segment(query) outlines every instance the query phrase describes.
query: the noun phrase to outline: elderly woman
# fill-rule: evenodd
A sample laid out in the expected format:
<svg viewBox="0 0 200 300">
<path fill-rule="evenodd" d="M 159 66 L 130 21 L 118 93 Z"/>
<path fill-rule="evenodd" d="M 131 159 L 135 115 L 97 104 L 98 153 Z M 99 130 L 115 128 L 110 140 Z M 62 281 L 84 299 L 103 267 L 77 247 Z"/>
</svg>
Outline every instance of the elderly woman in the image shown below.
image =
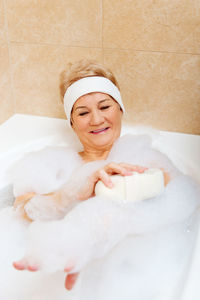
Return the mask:
<svg viewBox="0 0 200 300">
<path fill-rule="evenodd" d="M 34 163 L 39 173 L 32 179 L 32 186 L 25 181 L 24 187 L 15 180 L 16 201 L 14 206 L 27 219 L 33 221 L 29 227 L 30 235 L 25 257 L 19 261 L 14 262 L 14 267 L 19 270 L 26 269 L 30 271 L 44 270 L 56 272 L 63 269 L 67 274 L 65 282 L 65 287 L 70 290 L 74 285 L 80 271 L 83 271 L 82 279 L 85 284 L 90 281 L 87 276 L 90 268 L 95 272 L 102 272 L 107 279 L 105 272 L 110 273 L 114 284 L 124 282 L 121 272 L 133 280 L 136 286 L 132 287 L 129 279 L 125 281 L 128 289 L 125 293 L 127 299 L 147 299 L 162 299 L 161 292 L 163 288 L 163 281 L 167 279 L 167 287 L 165 294 L 171 296 L 180 281 L 181 273 L 187 261 L 191 249 L 186 249 L 186 253 L 180 260 L 172 275 L 167 267 L 167 273 L 162 278 L 160 268 L 165 267 L 163 260 L 168 255 L 169 266 L 173 265 L 178 253 L 188 240 L 188 235 L 184 233 L 176 247 L 171 245 L 168 250 L 166 238 L 173 244 L 175 239 L 170 237 L 187 231 L 187 221 L 196 210 L 198 204 L 198 194 L 194 181 L 181 174 L 165 156 L 152 148 L 150 138 L 146 136 L 120 137 L 122 117 L 125 111 L 116 78 L 107 68 L 95 62 L 84 60 L 70 66 L 67 71 L 62 74 L 61 85 L 61 93 L 63 97 L 65 111 L 71 127 L 80 140 L 83 148 L 77 153 L 73 150 L 54 150 L 49 154 L 50 149 L 43 150 L 43 155 L 36 153 L 27 156 L 21 164 L 24 170 L 30 170 L 30 162 L 34 157 Z M 47 166 L 50 155 L 55 161 L 55 166 L 51 168 L 49 163 L 49 173 L 53 174 L 54 184 L 46 189 L 37 190 L 36 183 L 50 180 L 40 170 L 42 162 Z M 109 299 L 123 299 L 122 292 L 123 288 L 117 287 L 117 294 L 111 289 L 108 294 Z M 100 287 L 105 291 L 107 287 L 104 279 L 97 276 L 94 287 Z M 74 299 L 79 299 L 83 296 L 89 297 L 82 284 Z M 90 297 L 98 299 L 107 299 L 102 291 Z M 146 283 L 148 275 L 158 281 L 157 285 Z M 148 242 L 158 245 L 145 252 Z M 152 181 L 152 169 L 159 174 L 156 180 Z M 150 193 L 157 186 L 161 187 L 154 195 Z M 60 161 L 55 157 L 55 152 L 64 159 Z M 148 267 L 152 271 L 147 271 L 143 259 Z M 147 284 L 146 292 L 142 287 Z M 136 243 L 134 247 L 132 237 Z M 116 275 L 120 279 L 113 279 Z M 174 223 L 173 234 L 171 230 Z M 101 181 L 104 186 L 99 186 Z M 173 279 L 177 282 L 172 284 Z"/>
</svg>

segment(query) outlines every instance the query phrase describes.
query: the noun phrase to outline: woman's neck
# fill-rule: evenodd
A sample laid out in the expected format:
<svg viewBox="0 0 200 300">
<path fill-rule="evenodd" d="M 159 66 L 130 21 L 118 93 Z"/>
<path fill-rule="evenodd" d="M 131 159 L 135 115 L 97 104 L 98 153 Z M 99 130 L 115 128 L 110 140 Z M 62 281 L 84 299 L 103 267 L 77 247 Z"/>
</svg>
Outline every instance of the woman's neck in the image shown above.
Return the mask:
<svg viewBox="0 0 200 300">
<path fill-rule="evenodd" d="M 105 160 L 107 158 L 110 151 L 110 149 L 102 150 L 89 150 L 85 149 L 84 151 L 80 152 L 79 153 L 79 154 L 85 162 L 88 162 L 98 160 Z"/>
</svg>

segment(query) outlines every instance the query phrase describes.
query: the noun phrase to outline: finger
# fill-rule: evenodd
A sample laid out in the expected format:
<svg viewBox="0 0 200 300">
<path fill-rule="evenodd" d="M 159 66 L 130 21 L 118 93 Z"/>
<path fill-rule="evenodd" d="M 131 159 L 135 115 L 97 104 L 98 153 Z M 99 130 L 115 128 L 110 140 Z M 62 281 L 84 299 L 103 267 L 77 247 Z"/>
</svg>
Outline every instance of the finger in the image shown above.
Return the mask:
<svg viewBox="0 0 200 300">
<path fill-rule="evenodd" d="M 13 267 L 18 270 L 25 270 L 25 269 L 24 265 L 22 265 L 17 262 L 13 262 Z"/>
<path fill-rule="evenodd" d="M 76 273 L 68 274 L 65 279 L 65 287 L 67 290 L 71 290 L 76 282 L 76 281 L 78 277 L 79 273 L 78 272 Z"/>
<path fill-rule="evenodd" d="M 164 183 L 165 187 L 169 182 L 170 180 L 170 176 L 169 173 L 165 172 L 163 172 L 164 178 Z"/>
<path fill-rule="evenodd" d="M 33 265 L 28 265 L 27 267 L 27 271 L 28 270 L 32 272 L 34 272 L 38 271 L 39 268 L 37 266 Z"/>
<path fill-rule="evenodd" d="M 21 215 L 23 219 L 29 222 L 33 222 L 33 219 L 30 218 L 24 210 L 22 211 L 22 215 Z"/>
<path fill-rule="evenodd" d="M 25 270 L 27 266 L 26 262 L 23 258 L 22 260 L 14 262 L 13 263 L 13 267 L 18 270 Z"/>
<path fill-rule="evenodd" d="M 14 208 L 15 208 L 19 205 L 23 203 L 25 203 L 33 197 L 35 196 L 35 193 L 33 192 L 29 192 L 31 193 L 27 193 L 23 195 L 21 195 L 17 197 L 16 198 L 14 204 Z"/>
<path fill-rule="evenodd" d="M 102 169 L 98 171 L 98 180 L 101 180 L 104 184 L 106 187 L 111 188 L 113 187 L 113 184 L 110 177 L 107 172 L 103 169 Z"/>
<path fill-rule="evenodd" d="M 119 174 L 123 176 L 132 175 L 132 171 L 127 170 L 127 169 L 119 164 L 113 163 L 111 163 L 107 165 L 102 169 L 98 170 L 95 174 L 94 181 L 95 181 L 95 185 L 100 179 L 103 182 L 106 187 L 111 188 L 113 187 L 113 184 L 111 179 L 109 175 L 118 174 Z M 131 167 L 133 166 L 131 165 L 130 165 Z"/>
<path fill-rule="evenodd" d="M 130 175 L 132 174 L 130 169 L 129 171 L 128 168 L 123 166 L 119 164 L 112 163 L 104 167 L 104 169 L 107 173 L 111 175 L 114 174 L 119 174 L 123 176 Z"/>
<path fill-rule="evenodd" d="M 18 196 L 16 199 L 19 201 L 26 201 L 24 200 L 32 198 L 35 194 L 34 192 L 31 192 L 27 193 L 23 195 Z"/>
<path fill-rule="evenodd" d="M 137 172 L 142 173 L 148 169 L 147 167 L 135 165 L 128 164 L 124 163 L 120 163 L 121 167 L 122 166 L 128 170 Z"/>
</svg>

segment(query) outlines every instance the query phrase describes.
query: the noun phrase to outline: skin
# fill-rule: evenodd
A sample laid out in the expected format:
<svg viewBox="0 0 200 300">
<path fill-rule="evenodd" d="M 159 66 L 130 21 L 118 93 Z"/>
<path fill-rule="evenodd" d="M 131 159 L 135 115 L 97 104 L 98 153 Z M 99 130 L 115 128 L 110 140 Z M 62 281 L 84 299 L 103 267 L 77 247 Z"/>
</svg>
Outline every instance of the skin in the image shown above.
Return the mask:
<svg viewBox="0 0 200 300">
<path fill-rule="evenodd" d="M 89 161 L 105 159 L 108 155 L 110 151 L 115 140 L 120 136 L 121 128 L 122 112 L 118 103 L 114 101 L 112 97 L 106 94 L 100 93 L 93 93 L 82 96 L 78 99 L 74 105 L 71 118 L 72 123 L 72 127 L 75 132 L 83 145 L 84 149 L 80 154 L 84 161 Z M 95 131 L 106 128 L 109 128 L 99 133 Z"/>
<path fill-rule="evenodd" d="M 103 93 L 96 92 L 94 93 L 88 94 L 81 97 L 75 102 L 71 116 L 72 128 L 79 138 L 83 146 L 83 151 L 79 153 L 83 160 L 86 162 L 97 160 L 102 160 L 106 159 L 116 139 L 120 136 L 122 116 L 123 113 L 118 104 L 113 98 L 108 95 Z M 109 175 L 118 174 L 125 176 L 132 175 L 132 171 L 142 173 L 148 168 L 122 163 L 119 164 L 115 163 L 111 163 L 93 173 L 88 180 L 86 187 L 82 190 L 78 196 L 79 200 L 85 200 L 93 196 L 96 183 L 100 180 L 108 187 L 112 189 L 113 185 Z M 67 267 L 63 270 L 67 273 L 65 281 L 65 288 L 71 290 L 75 283 L 79 273 L 73 273 L 73 266 L 71 267 Z M 29 193 L 16 198 L 15 207 L 21 206 L 22 210 L 22 215 L 27 218 L 23 209 L 26 204 L 35 194 L 33 193 Z M 26 269 L 33 272 L 38 270 L 37 266 L 28 265 L 26 261 L 22 259 L 21 261 L 15 262 L 13 264 L 16 269 L 21 270 Z M 60 196 L 59 192 L 49 194 L 47 195 L 52 195 L 54 203 L 59 203 Z M 164 172 L 165 184 L 167 184 L 169 180 L 169 175 Z"/>
<path fill-rule="evenodd" d="M 84 150 L 79 153 L 82 158 L 85 162 L 106 159 L 116 139 L 119 138 L 121 131 L 122 111 L 118 103 L 109 95 L 97 92 L 95 93 L 88 94 L 79 98 L 74 105 L 71 117 L 72 127 L 83 145 Z M 94 195 L 94 189 L 98 180 L 101 180 L 107 187 L 112 188 L 112 183 L 109 175 L 116 174 L 120 174 L 124 176 L 131 175 L 133 171 L 143 172 L 145 168 L 128 164 L 118 164 L 112 163 L 94 173 L 88 180 L 87 190 L 81 191 L 79 198 L 81 200 L 85 200 Z"/>
</svg>

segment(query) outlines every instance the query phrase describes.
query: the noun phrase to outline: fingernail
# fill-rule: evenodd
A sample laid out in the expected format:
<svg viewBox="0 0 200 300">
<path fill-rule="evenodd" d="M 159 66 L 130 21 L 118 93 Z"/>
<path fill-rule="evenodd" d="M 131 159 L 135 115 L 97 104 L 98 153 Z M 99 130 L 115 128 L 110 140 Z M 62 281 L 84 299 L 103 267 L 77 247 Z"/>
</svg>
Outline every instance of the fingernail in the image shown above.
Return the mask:
<svg viewBox="0 0 200 300">
<path fill-rule="evenodd" d="M 27 268 L 29 271 L 34 272 L 38 271 L 38 267 L 33 265 L 28 265 Z"/>
</svg>

